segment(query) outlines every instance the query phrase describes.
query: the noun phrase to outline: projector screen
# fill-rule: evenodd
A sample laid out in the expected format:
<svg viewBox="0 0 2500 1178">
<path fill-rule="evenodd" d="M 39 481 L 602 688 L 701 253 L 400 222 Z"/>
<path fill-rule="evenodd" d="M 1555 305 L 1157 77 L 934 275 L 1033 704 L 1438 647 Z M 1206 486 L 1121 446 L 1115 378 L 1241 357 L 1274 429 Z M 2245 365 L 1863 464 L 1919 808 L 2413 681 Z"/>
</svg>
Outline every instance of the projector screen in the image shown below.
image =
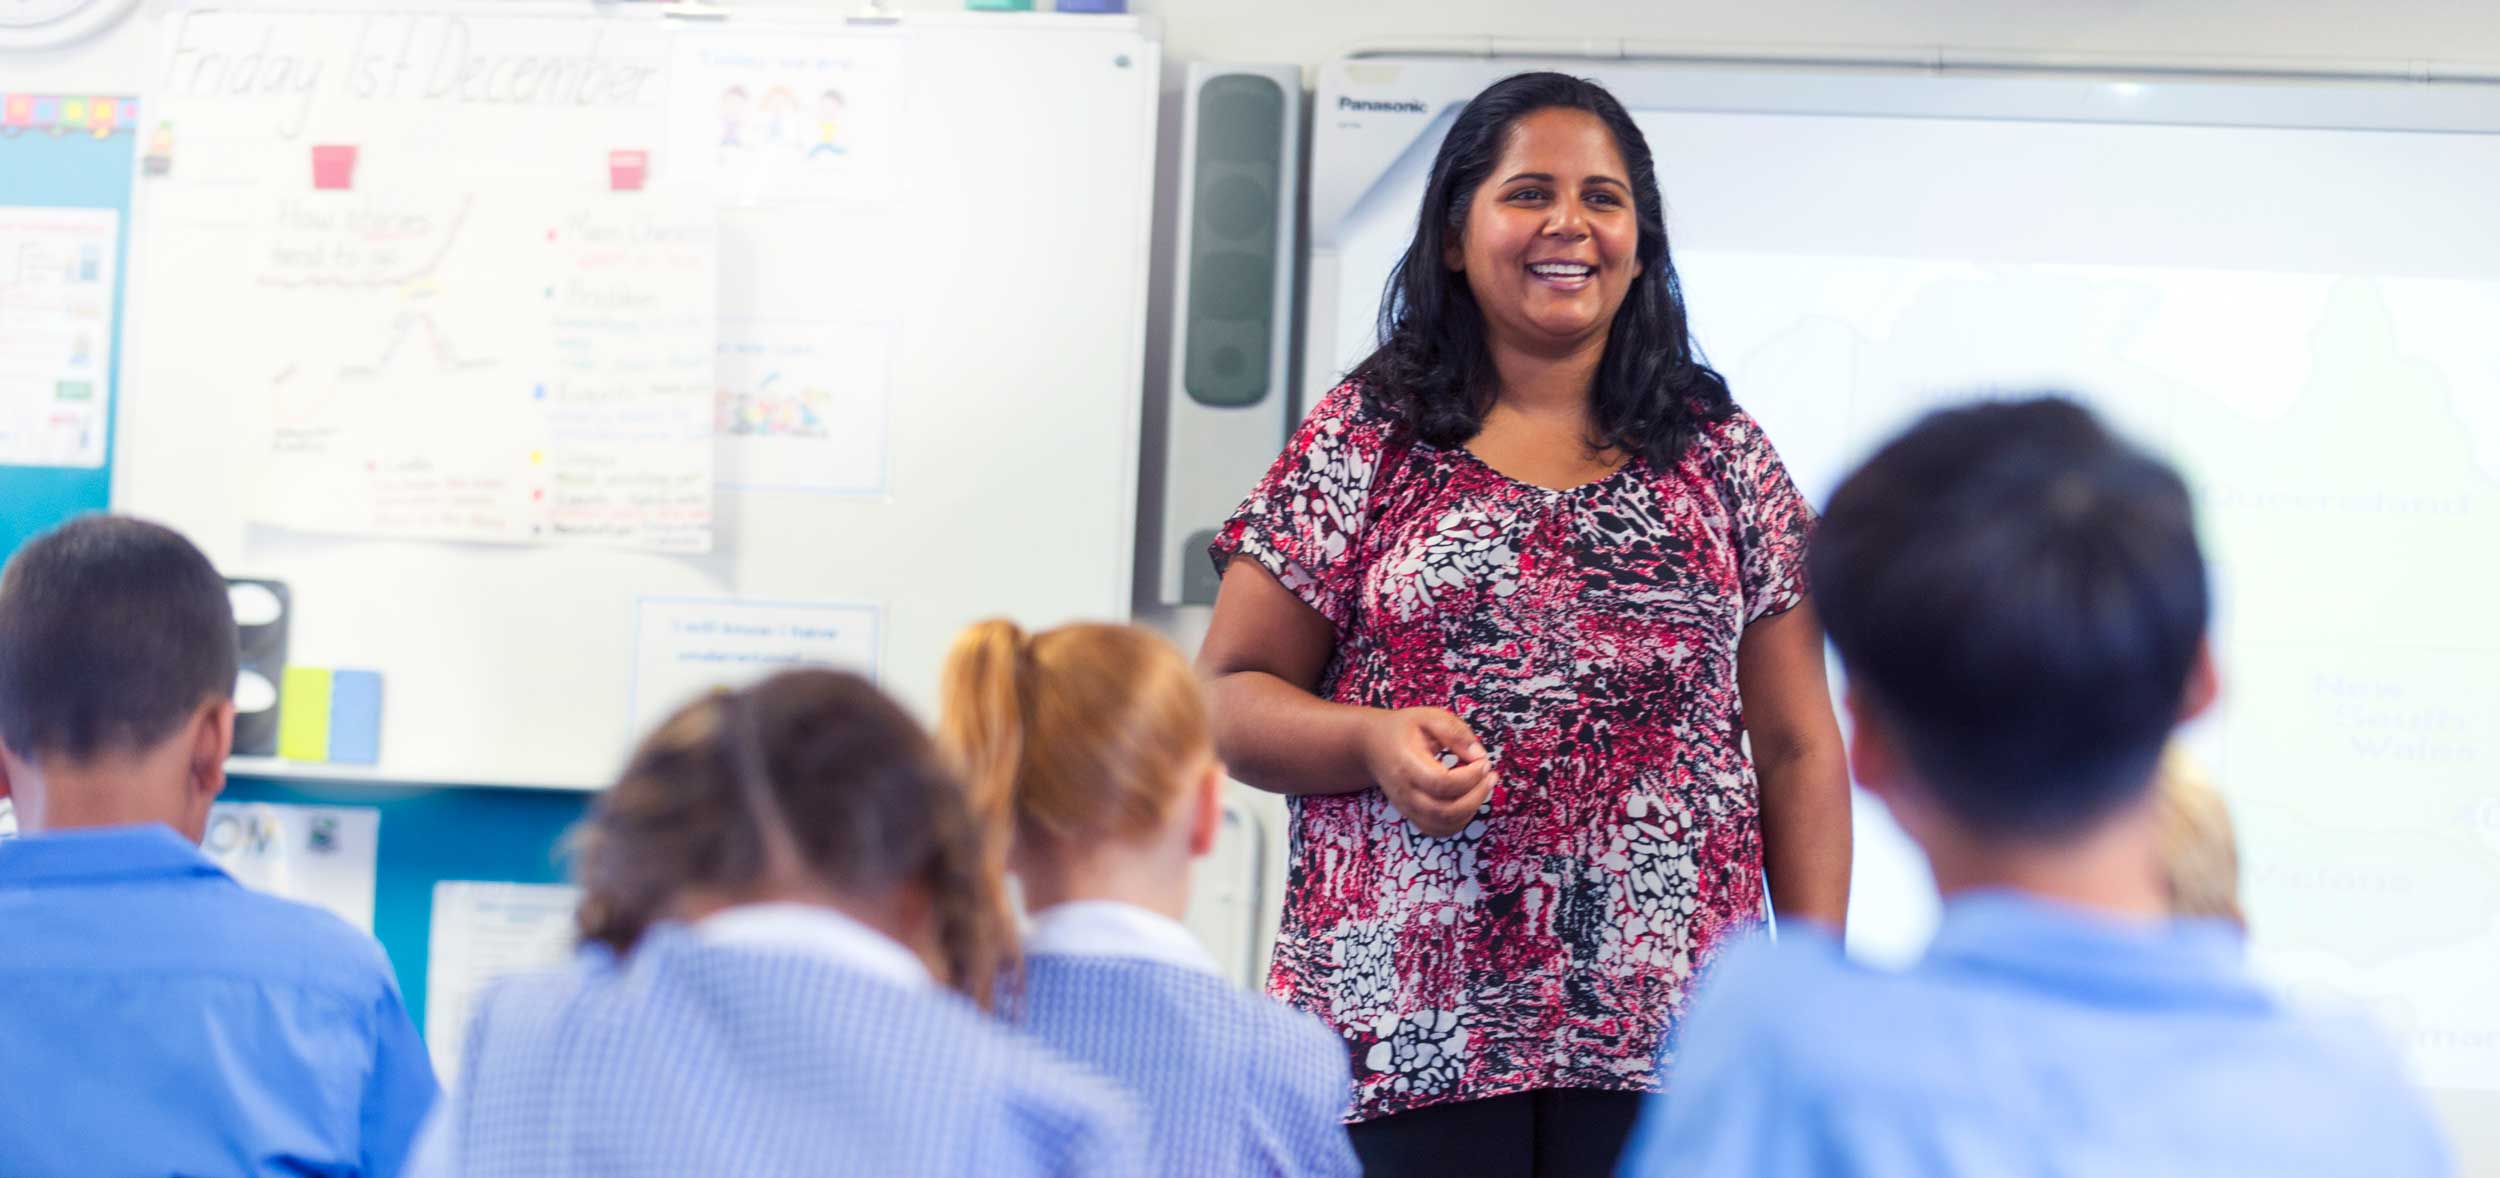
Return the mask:
<svg viewBox="0 0 2500 1178">
<path fill-rule="evenodd" d="M 1581 61 L 1556 66 L 1607 82 L 1634 110 L 1656 158 L 1696 338 L 1819 505 L 1856 460 L 1923 411 L 1991 390 L 2069 389 L 2180 466 L 2194 487 L 2217 592 L 2216 642 L 2225 702 L 2183 738 L 2229 799 L 2241 840 L 2244 893 L 2258 967 L 2302 1001 L 2365 1009 L 2404 1046 L 2421 1081 L 2448 1090 L 2500 1092 L 2500 552 L 2500 90 L 2438 85 L 2131 82 L 1796 72 Z M 1458 102 L 1527 62 L 1350 61 L 1323 71 L 1314 137 L 1312 282 L 1305 395 L 1313 395 L 1370 349 L 1382 284 L 1411 235 L 1430 158 Z M 1875 961 L 1914 957 L 1932 928 L 1937 902 L 1916 851 L 1862 793 L 1851 948 Z"/>
</svg>

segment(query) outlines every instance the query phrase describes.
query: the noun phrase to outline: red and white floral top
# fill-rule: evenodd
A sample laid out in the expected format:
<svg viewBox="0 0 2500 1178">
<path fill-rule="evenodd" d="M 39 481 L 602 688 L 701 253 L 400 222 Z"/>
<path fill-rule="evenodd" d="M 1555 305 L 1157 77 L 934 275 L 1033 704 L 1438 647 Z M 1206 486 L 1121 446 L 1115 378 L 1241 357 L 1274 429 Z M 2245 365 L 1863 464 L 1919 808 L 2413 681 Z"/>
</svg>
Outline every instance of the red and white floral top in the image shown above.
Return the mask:
<svg viewBox="0 0 2500 1178">
<path fill-rule="evenodd" d="M 1743 748 L 1735 653 L 1745 626 L 1803 601 L 1803 553 L 1814 515 L 1756 424 L 1743 413 L 1707 426 L 1670 471 L 1637 459 L 1605 478 L 1564 491 L 1508 479 L 1461 448 L 1436 448 L 1366 405 L 1352 383 L 1329 393 L 1211 546 L 1219 570 L 1237 555 L 1254 560 L 1335 625 L 1338 646 L 1319 693 L 1338 702 L 1385 708 L 1444 706 L 1466 721 L 1491 753 L 1500 781 L 1483 811 L 1459 836 L 1432 839 L 1412 828 L 1378 790 L 1291 798 L 1291 872 L 1269 988 L 1324 1020 L 1346 1039 L 1354 1071 L 1356 1121 L 1434 1104 L 1547 1088 L 1654 1090 L 1661 1048 L 1713 951 L 1764 919 L 1757 780 Z"/>
</svg>

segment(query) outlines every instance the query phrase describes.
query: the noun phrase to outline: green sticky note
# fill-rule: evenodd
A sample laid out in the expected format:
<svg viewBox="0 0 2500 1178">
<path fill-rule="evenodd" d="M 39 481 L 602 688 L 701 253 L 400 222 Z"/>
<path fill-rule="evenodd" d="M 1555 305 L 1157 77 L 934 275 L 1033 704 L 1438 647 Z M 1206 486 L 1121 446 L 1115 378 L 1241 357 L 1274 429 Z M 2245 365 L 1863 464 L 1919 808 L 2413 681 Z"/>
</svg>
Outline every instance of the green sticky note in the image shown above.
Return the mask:
<svg viewBox="0 0 2500 1178">
<path fill-rule="evenodd" d="M 287 760 L 323 762 L 329 758 L 332 674 L 328 669 L 290 666 L 284 669 L 279 705 L 278 755 Z"/>
<path fill-rule="evenodd" d="M 966 9 L 974 11 L 1032 11 L 1034 6 L 1033 0 L 966 0 Z"/>
</svg>

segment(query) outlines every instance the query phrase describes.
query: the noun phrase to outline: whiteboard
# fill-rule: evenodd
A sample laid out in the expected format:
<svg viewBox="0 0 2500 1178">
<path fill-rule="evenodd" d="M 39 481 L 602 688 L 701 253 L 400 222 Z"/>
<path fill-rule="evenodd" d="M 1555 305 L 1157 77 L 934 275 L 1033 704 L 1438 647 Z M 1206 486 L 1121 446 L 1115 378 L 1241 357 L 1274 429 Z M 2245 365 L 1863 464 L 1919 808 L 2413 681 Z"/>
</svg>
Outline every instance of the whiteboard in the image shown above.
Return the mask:
<svg viewBox="0 0 2500 1178">
<path fill-rule="evenodd" d="M 1881 440 L 1930 408 L 1988 388 L 2068 387 L 2179 464 L 2195 489 L 2214 577 L 2225 702 L 2184 737 L 2230 798 L 2239 830 L 2255 960 L 2305 997 L 2362 1003 L 2402 1042 L 2423 1081 L 2452 1090 L 2500 1091 L 2500 779 L 2500 616 L 2477 604 L 2500 579 L 2500 241 L 2489 222 L 2500 193 L 2500 88 L 2467 84 L 2057 77 L 1574 60 L 1551 66 L 1598 78 L 1632 109 L 1655 153 L 1696 338 L 1817 503 Z M 1321 70 L 1314 132 L 1306 390 L 1322 389 L 1369 349 L 1382 284 L 1409 236 L 1433 149 L 1468 96 L 1535 61 L 1380 58 L 1337 62 Z M 1860 795 L 1851 948 L 1878 961 L 1915 956 L 1938 907 L 1921 859 L 1876 804 Z"/>
<path fill-rule="evenodd" d="M 202 3 L 160 21 L 140 148 L 170 163 L 141 169 L 115 507 L 182 528 L 231 576 L 277 578 L 292 589 L 291 663 L 382 673 L 380 763 L 365 771 L 279 762 L 242 764 L 253 772 L 417 782 L 595 787 L 613 775 L 643 722 L 701 683 L 703 659 L 738 677 L 795 657 L 857 667 L 929 715 L 943 651 L 962 624 L 1003 613 L 1030 627 L 1129 612 L 1159 48 L 1145 24 L 1129 17 L 941 15 L 845 22 L 750 8 L 736 18 L 693 21 L 582 6 L 349 7 Z M 323 200 L 320 146 L 357 148 L 350 190 L 554 228 L 568 211 L 709 206 L 717 265 L 707 290 L 723 392 L 704 550 L 659 552 L 597 541 L 442 542 L 271 524 L 265 462 L 243 430 L 269 415 L 272 358 L 449 354 L 508 329 L 515 301 L 476 298 L 478 276 L 393 288 L 418 327 L 345 300 L 278 324 L 241 314 L 283 208 Z M 773 390 L 781 372 L 810 372 L 804 404 Z M 833 423 L 809 433 L 784 421 L 819 410 Z"/>
</svg>

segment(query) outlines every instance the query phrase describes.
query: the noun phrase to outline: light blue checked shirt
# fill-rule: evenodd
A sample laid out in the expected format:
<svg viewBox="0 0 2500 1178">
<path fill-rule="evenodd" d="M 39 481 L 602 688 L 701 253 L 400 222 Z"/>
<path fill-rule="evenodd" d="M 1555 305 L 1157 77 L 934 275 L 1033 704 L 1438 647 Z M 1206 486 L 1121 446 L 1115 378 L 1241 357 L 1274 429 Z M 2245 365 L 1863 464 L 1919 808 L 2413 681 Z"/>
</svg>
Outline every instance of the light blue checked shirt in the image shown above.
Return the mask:
<svg viewBox="0 0 2500 1178">
<path fill-rule="evenodd" d="M 327 912 L 244 888 L 171 828 L 152 824 L 40 834 L 0 843 L 0 1176 L 27 1178 L 112 1175 L 396 1176 L 437 1093 L 431 1065 L 378 943 Z"/>
<path fill-rule="evenodd" d="M 938 985 L 902 946 L 829 908 L 772 903 L 732 909 L 694 925 L 658 925 L 622 960 L 588 949 L 568 971 L 508 981 L 491 989 L 472 1022 L 462 1078 L 422 1147 L 414 1172 L 426 1178 L 684 1178 L 691 1175 L 873 1175 L 879 1178 L 1119 1178 L 1146 1173 L 1135 1111 L 1110 1085 L 1046 1054 Z"/>
<path fill-rule="evenodd" d="M 2387 1051 L 2362 1029 L 2295 1014 L 2247 974 L 2238 930 L 2212 920 L 2129 926 L 2011 892 L 1982 892 L 1952 899 L 1927 955 L 1908 971 L 1881 971 L 1852 963 L 1830 936 L 1805 928 L 1738 947 L 1722 959 L 1686 1027 L 1665 1092 L 1652 1098 L 1620 1171 L 1625 1178 L 1674 1175 L 1785 1178 L 2434 1178 L 2449 1173 L 2441 1133 Z"/>
<path fill-rule="evenodd" d="M 1015 1015 L 1038 1041 L 1118 1081 L 1146 1112 L 1153 1174 L 1202 1178 L 1261 1175 L 1351 1178 L 1360 1170 L 1341 1122 L 1352 1092 L 1344 1043 L 1315 1019 L 1231 984 L 1183 926 L 1158 914 L 1126 904 L 1090 901 L 1056 905 L 1037 914 L 1026 942 L 1026 977 Z"/>
</svg>

